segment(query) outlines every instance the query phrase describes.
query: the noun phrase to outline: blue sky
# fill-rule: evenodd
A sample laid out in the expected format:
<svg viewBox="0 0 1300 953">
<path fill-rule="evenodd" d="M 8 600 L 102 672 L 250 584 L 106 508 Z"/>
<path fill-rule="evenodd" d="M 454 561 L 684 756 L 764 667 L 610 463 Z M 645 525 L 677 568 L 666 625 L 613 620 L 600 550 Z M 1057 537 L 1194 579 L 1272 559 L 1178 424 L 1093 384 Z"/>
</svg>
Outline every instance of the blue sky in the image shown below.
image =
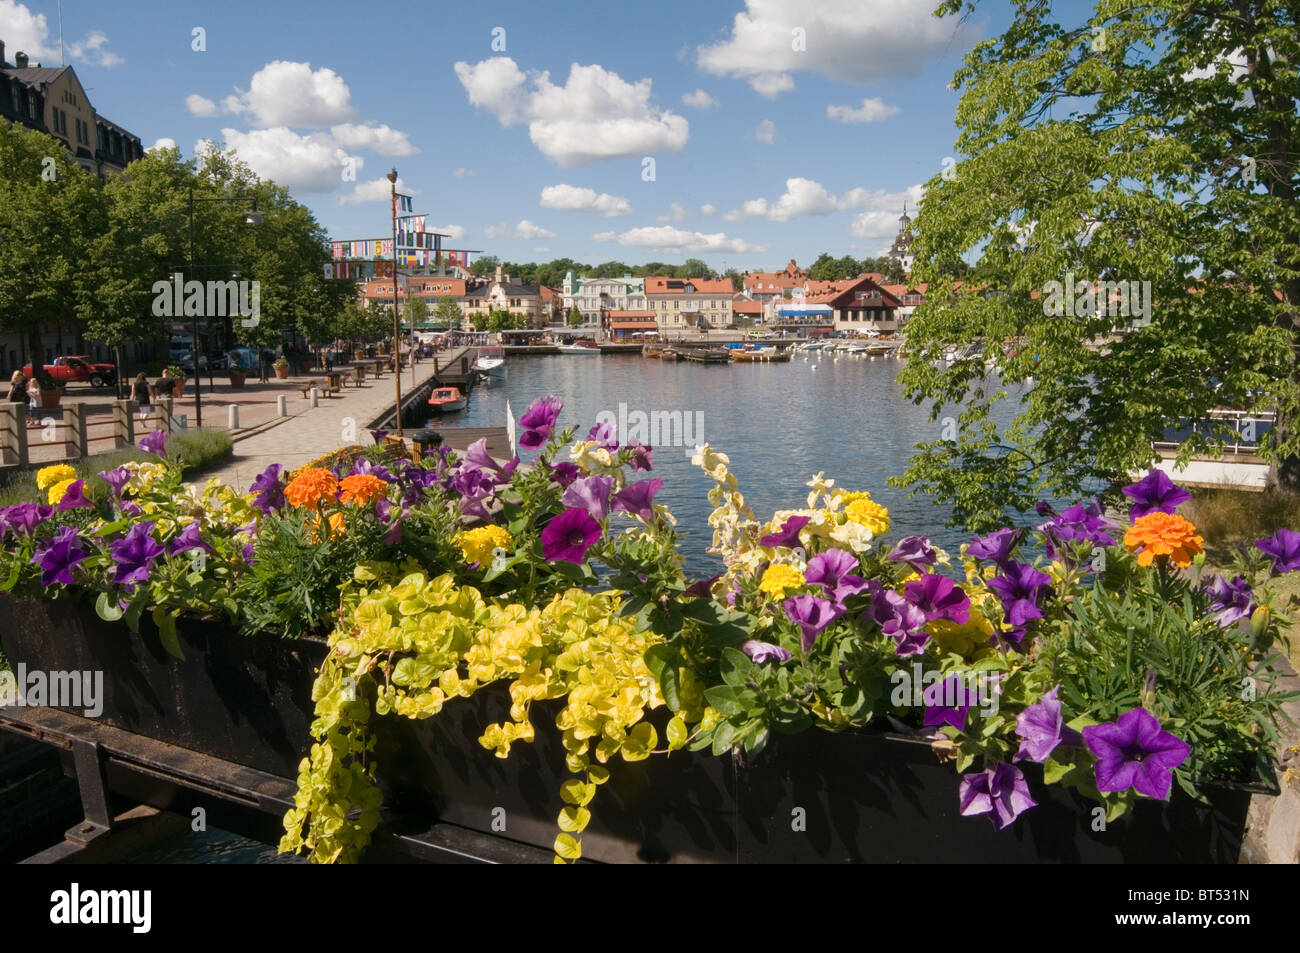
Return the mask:
<svg viewBox="0 0 1300 953">
<path fill-rule="evenodd" d="M 225 142 L 259 173 L 287 185 L 336 239 L 378 237 L 388 233 L 385 173 L 394 165 L 430 225 L 457 233 L 450 246 L 476 248 L 510 260 L 669 261 L 699 256 L 714 266 L 779 268 L 792 256 L 806 266 L 818 252 L 874 256 L 889 246 L 904 199 L 913 204 L 953 150 L 957 94 L 946 88 L 962 57 L 978 39 L 1003 26 L 1000 3 L 963 26 L 930 17 L 933 0 L 725 0 L 647 4 L 513 3 L 359 5 L 330 2 L 136 2 L 111 5 L 71 0 L 63 4 L 64 47 L 98 112 L 139 135 L 146 147 L 169 139 L 190 156 L 204 138 Z M 50 66 L 59 61 L 56 3 L 0 0 L 0 32 L 10 63 L 19 48 Z M 645 157 L 654 159 L 654 180 L 645 180 Z M 200 27 L 206 51 L 192 50 Z"/>
</svg>

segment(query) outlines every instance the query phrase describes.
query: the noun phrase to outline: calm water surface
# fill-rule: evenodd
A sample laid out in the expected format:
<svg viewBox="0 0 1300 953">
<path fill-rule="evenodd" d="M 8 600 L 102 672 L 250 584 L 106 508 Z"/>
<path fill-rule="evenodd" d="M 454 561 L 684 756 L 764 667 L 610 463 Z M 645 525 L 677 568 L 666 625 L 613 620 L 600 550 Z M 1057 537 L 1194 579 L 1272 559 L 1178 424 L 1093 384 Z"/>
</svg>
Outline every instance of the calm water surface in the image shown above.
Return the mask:
<svg viewBox="0 0 1300 953">
<path fill-rule="evenodd" d="M 581 439 L 602 411 L 619 416 L 621 403 L 628 414 L 678 411 L 702 415 L 702 435 L 692 432 L 693 442 L 705 442 L 728 455 L 743 494 L 759 519 L 768 519 L 773 510 L 806 506 L 807 481 L 820 470 L 839 487 L 867 490 L 891 511 L 893 540 L 906 535 L 926 535 L 953 552 L 970 534 L 943 527 L 951 509 L 922 496 L 909 500 L 905 491 L 887 487 L 885 478 L 902 473 L 915 443 L 939 438 L 942 424 L 928 420 L 928 407 L 909 404 L 895 378 L 904 363 L 898 359 L 797 355 L 790 363 L 707 365 L 646 359 L 638 355 L 509 357 L 507 381 L 474 388 L 466 412 L 447 417 L 447 426 L 504 426 L 507 400 L 517 420 L 535 398 L 552 393 L 565 400 L 560 427 L 578 426 Z M 719 572 L 720 561 L 704 552 L 712 537 L 707 525 L 711 480 L 690 462 L 690 447 L 656 446 L 653 475 L 665 480 L 657 501 L 668 505 L 677 517 L 689 574 L 695 579 Z M 273 848 L 219 830 L 202 834 L 182 834 L 138 857 L 140 863 L 267 863 L 281 861 Z M 994 419 L 1004 426 L 1015 408 L 1000 408 Z"/>
</svg>

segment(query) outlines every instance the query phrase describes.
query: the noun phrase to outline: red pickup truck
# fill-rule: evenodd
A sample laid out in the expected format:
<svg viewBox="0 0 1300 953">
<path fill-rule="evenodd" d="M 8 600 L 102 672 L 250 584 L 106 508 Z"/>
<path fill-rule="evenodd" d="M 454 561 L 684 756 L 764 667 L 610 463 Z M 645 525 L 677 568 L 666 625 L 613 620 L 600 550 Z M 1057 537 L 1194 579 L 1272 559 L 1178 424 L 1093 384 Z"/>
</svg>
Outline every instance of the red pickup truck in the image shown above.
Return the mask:
<svg viewBox="0 0 1300 953">
<path fill-rule="evenodd" d="M 89 383 L 92 387 L 99 388 L 113 386 L 118 378 L 116 368 L 114 364 L 91 362 L 87 356 L 65 356 L 56 358 L 53 364 L 44 365 L 44 370 L 60 385 L 75 382 Z M 29 380 L 33 374 L 32 365 L 27 365 L 21 370 Z"/>
</svg>

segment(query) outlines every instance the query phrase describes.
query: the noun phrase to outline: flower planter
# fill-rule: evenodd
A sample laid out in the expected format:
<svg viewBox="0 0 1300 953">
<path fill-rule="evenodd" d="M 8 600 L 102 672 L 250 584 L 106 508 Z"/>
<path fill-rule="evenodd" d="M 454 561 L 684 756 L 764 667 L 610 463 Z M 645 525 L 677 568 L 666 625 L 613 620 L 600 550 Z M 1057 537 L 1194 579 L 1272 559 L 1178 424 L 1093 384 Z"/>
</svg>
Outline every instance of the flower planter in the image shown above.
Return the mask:
<svg viewBox="0 0 1300 953">
<path fill-rule="evenodd" d="M 62 390 L 58 388 L 47 390 L 44 389 L 40 390 L 40 404 L 42 408 L 52 408 L 57 407 L 61 404 Z"/>
<path fill-rule="evenodd" d="M 290 367 L 287 364 L 283 365 L 275 364 L 273 368 L 277 379 L 288 379 Z"/>
<path fill-rule="evenodd" d="M 247 375 L 241 371 L 232 370 L 228 373 L 231 386 L 236 389 L 243 388 L 245 384 Z"/>
<path fill-rule="evenodd" d="M 183 395 L 186 379 L 182 378 L 174 378 L 173 381 L 171 397 L 175 398 L 179 398 Z"/>
<path fill-rule="evenodd" d="M 1044 786 L 1033 764 L 1025 769 L 1039 806 L 1006 831 L 996 832 L 986 818 L 959 816 L 956 772 L 937 761 L 927 745 L 881 732 L 807 732 L 791 737 L 776 736 L 754 762 L 683 751 L 634 763 L 611 762 L 612 776 L 590 804 L 594 819 L 582 839 L 585 858 L 604 861 L 807 862 L 1236 862 L 1252 792 L 1246 786 L 1216 789 L 1208 806 L 1194 802 L 1175 787 L 1170 803 L 1144 801 L 1127 817 L 1094 833 L 1092 805 L 1057 786 Z M 147 617 L 138 636 L 121 623 L 104 623 L 89 606 L 72 600 L 44 601 L 0 595 L 0 608 L 7 620 L 0 641 L 12 664 L 47 671 L 104 671 L 104 723 L 291 779 L 309 749 L 314 671 L 327 650 L 320 640 L 286 641 L 267 633 L 246 639 L 220 623 L 184 620 L 177 626 L 186 661 L 168 657 Z M 377 724 L 379 774 L 391 820 L 402 828 L 433 819 L 547 848 L 555 838 L 560 784 L 568 777 L 550 702 L 535 706 L 536 743 L 515 745 L 509 759 L 499 759 L 476 742 L 486 724 L 503 719 L 510 704 L 505 692 L 488 690 L 469 700 L 451 700 L 438 716 L 418 722 L 386 717 Z"/>
</svg>

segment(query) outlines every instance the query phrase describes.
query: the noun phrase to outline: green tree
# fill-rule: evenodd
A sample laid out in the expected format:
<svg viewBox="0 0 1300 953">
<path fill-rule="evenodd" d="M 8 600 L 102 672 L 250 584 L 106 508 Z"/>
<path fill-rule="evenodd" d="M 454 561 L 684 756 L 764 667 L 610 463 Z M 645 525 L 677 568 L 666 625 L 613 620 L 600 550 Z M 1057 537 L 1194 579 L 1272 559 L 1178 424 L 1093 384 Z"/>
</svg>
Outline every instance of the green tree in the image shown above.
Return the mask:
<svg viewBox="0 0 1300 953">
<path fill-rule="evenodd" d="M 492 255 L 485 255 L 472 262 L 469 269 L 471 273 L 477 276 L 491 276 L 494 272 L 496 267 L 500 262 L 499 257 Z"/>
<path fill-rule="evenodd" d="M 715 273 L 704 261 L 697 258 L 689 258 L 675 269 L 675 276 L 682 279 L 699 278 L 710 278 L 715 277 Z"/>
<path fill-rule="evenodd" d="M 43 325 L 54 324 L 72 329 L 77 327 L 79 301 L 87 301 L 94 288 L 85 264 L 92 258 L 96 238 L 107 228 L 104 193 L 96 179 L 69 159 L 62 143 L 48 136 L 0 119 L 0 330 L 25 336 L 35 366 L 45 360 L 40 337 Z"/>
<path fill-rule="evenodd" d="M 590 270 L 590 277 L 597 278 L 615 278 L 624 276 L 630 274 L 630 270 L 629 266 L 622 262 L 616 261 L 607 261 L 596 266 Z"/>
<path fill-rule="evenodd" d="M 428 320 L 429 310 L 427 301 L 421 295 L 408 293 L 406 303 L 403 309 L 403 318 L 409 328 L 413 331 Z"/>
<path fill-rule="evenodd" d="M 454 299 L 449 297 L 443 297 L 438 300 L 434 313 L 434 322 L 452 329 L 458 329 L 462 326 L 464 315 L 462 310 Z"/>
<path fill-rule="evenodd" d="M 573 306 L 568 313 L 567 322 L 568 326 L 575 327 L 582 325 L 585 322 L 583 316 L 577 307 Z"/>
<path fill-rule="evenodd" d="M 826 252 L 822 252 L 807 270 L 808 280 L 823 281 L 832 280 L 836 277 L 835 273 L 838 261 Z"/>
<path fill-rule="evenodd" d="M 923 442 L 901 481 L 955 502 L 954 519 L 980 529 L 1044 496 L 1075 496 L 1099 485 L 1112 488 L 1155 460 L 1151 442 L 1171 418 L 1202 418 L 1217 404 L 1241 401 L 1256 387 L 1279 421 L 1261 444 L 1284 486 L 1300 486 L 1300 340 L 1300 117 L 1300 33 L 1297 5 L 1256 1 L 1131 5 L 1099 2 L 1087 21 L 1053 22 L 1053 6 L 1022 0 L 1006 33 L 976 45 L 957 74 L 960 161 L 953 176 L 933 178 L 914 227 L 914 280 L 930 282 L 926 301 L 908 325 L 909 362 L 902 376 L 911 399 L 935 401 L 934 416 L 955 415 L 956 437 Z M 986 387 L 980 362 L 960 362 L 939 372 L 929 363 L 942 346 L 981 338 L 1001 365 L 1001 386 Z M 1090 303 L 1087 282 L 1124 282 L 1140 317 L 1104 313 L 1115 286 Z M 997 425 L 990 409 L 1033 381 L 1009 426 Z M 953 289 L 952 261 L 975 257 L 962 289 Z M 1214 443 L 1195 433 L 1178 448 L 1182 460 Z M 970 16 L 977 3 L 945 0 L 941 15 Z M 1013 357 L 1000 354 L 1003 340 L 1018 341 Z"/>
<path fill-rule="evenodd" d="M 471 317 L 471 323 L 475 331 L 483 331 L 488 330 L 488 324 L 489 320 L 488 315 L 478 312 Z"/>
</svg>

